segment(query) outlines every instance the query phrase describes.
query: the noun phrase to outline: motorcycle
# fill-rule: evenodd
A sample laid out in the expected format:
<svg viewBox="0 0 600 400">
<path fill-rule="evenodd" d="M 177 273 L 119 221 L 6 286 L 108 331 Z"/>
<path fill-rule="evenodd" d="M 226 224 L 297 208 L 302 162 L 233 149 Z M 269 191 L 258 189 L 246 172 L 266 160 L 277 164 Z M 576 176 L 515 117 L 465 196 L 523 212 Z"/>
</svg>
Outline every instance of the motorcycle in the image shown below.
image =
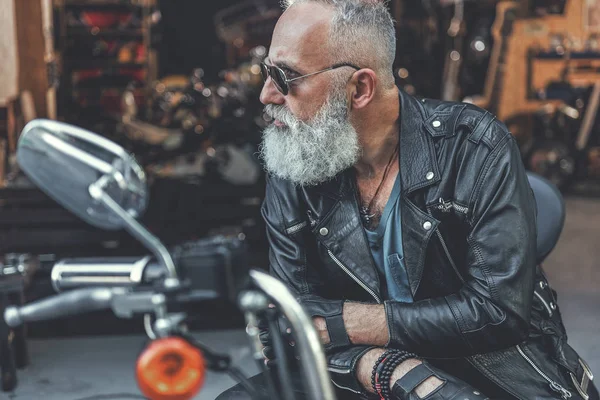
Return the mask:
<svg viewBox="0 0 600 400">
<path fill-rule="evenodd" d="M 153 400 L 191 400 L 202 388 L 206 369 L 227 373 L 244 386 L 253 399 L 294 399 L 290 386 L 285 384 L 292 377 L 285 361 L 290 354 L 282 335 L 272 334 L 278 369 L 266 369 L 259 336 L 259 321 L 267 321 L 271 332 L 279 332 L 277 321 L 283 317 L 292 328 L 295 357 L 290 361 L 299 362 L 308 399 L 335 400 L 335 395 L 327 370 L 323 348 L 310 318 L 283 283 L 263 271 L 244 267 L 245 249 L 241 238 L 213 237 L 169 250 L 137 220 L 149 205 L 145 173 L 132 156 L 121 147 L 103 137 L 78 127 L 51 120 L 35 119 L 25 126 L 17 147 L 17 162 L 30 180 L 49 196 L 84 221 L 96 227 L 108 230 L 125 229 L 153 254 L 147 257 L 74 259 L 58 262 L 52 269 L 52 284 L 59 294 L 21 306 L 6 307 L 4 318 L 9 327 L 104 309 L 111 309 L 120 319 L 143 315 L 144 327 L 151 342 L 140 355 L 135 366 L 137 383 L 143 395 Z M 267 377 L 268 393 L 260 393 L 232 363 L 228 355 L 215 353 L 192 336 L 185 323 L 204 302 L 224 293 L 234 299 L 245 317 L 248 337 L 254 358 Z"/>
</svg>

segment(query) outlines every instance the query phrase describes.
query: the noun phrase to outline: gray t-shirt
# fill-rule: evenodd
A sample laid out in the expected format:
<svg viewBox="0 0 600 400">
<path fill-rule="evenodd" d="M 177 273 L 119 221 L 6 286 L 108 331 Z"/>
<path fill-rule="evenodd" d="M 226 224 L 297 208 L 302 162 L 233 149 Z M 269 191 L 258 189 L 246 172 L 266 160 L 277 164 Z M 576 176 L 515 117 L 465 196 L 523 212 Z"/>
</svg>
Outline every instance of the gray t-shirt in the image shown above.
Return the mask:
<svg viewBox="0 0 600 400">
<path fill-rule="evenodd" d="M 404 263 L 404 257 L 402 239 L 400 202 L 401 183 L 400 174 L 398 174 L 391 194 L 385 207 L 379 224 L 375 231 L 365 229 L 371 252 L 379 273 L 381 285 L 381 289 L 384 299 L 408 303 L 414 302 L 412 296 Z"/>
</svg>

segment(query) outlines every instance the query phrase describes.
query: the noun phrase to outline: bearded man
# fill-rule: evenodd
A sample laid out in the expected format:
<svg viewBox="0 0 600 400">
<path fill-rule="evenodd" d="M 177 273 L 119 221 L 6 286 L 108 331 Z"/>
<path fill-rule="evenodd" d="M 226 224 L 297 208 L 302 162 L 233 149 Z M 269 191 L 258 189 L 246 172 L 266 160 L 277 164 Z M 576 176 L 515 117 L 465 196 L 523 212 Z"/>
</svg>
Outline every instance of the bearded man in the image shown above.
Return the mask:
<svg viewBox="0 0 600 400">
<path fill-rule="evenodd" d="M 297 295 L 320 334 L 339 399 L 375 397 L 386 399 L 572 399 L 599 398 L 585 363 L 568 344 L 554 295 L 536 262 L 536 207 L 517 145 L 504 124 L 487 112 L 469 104 L 414 98 L 395 86 L 392 68 L 396 49 L 394 24 L 384 3 L 364 0 L 298 0 L 287 6 L 274 31 L 269 54 L 262 66 L 265 83 L 260 98 L 273 122 L 265 131 L 261 151 L 269 176 L 262 211 L 270 244 L 270 271 Z M 222 394 L 219 399 L 249 399 L 239 385 Z M 263 375 L 251 379 L 258 387 L 265 382 Z M 264 354 L 270 354 L 267 334 Z"/>
</svg>

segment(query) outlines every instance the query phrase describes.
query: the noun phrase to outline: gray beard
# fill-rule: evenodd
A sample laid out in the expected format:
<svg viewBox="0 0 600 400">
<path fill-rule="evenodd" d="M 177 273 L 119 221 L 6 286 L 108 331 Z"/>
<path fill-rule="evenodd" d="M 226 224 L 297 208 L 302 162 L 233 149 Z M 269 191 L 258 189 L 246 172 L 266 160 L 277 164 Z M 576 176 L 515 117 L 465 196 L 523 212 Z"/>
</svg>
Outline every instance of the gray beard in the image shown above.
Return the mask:
<svg viewBox="0 0 600 400">
<path fill-rule="evenodd" d="M 266 114 L 286 124 L 286 127 L 278 127 L 272 124 L 263 131 L 263 141 L 259 151 L 268 172 L 280 178 L 288 180 L 298 185 L 305 186 L 317 185 L 333 178 L 341 172 L 351 167 L 359 160 L 360 150 L 357 132 L 349 121 L 346 100 L 345 91 L 339 91 L 331 94 L 327 101 L 312 120 L 308 124 L 295 118 L 284 106 L 269 105 L 265 107 Z"/>
</svg>

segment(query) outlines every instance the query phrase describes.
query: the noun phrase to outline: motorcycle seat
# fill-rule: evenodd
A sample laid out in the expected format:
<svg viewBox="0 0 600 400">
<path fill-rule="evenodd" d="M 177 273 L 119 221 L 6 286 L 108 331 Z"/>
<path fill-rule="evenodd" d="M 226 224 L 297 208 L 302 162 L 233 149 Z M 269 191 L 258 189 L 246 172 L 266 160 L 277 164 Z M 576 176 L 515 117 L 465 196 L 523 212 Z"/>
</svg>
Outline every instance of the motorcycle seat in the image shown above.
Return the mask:
<svg viewBox="0 0 600 400">
<path fill-rule="evenodd" d="M 540 264 L 554 248 L 561 234 L 564 224 L 566 213 L 564 200 L 562 195 L 556 186 L 546 179 L 535 173 L 528 171 L 527 176 L 536 201 L 537 211 L 536 226 L 537 224 L 537 263 Z"/>
</svg>

